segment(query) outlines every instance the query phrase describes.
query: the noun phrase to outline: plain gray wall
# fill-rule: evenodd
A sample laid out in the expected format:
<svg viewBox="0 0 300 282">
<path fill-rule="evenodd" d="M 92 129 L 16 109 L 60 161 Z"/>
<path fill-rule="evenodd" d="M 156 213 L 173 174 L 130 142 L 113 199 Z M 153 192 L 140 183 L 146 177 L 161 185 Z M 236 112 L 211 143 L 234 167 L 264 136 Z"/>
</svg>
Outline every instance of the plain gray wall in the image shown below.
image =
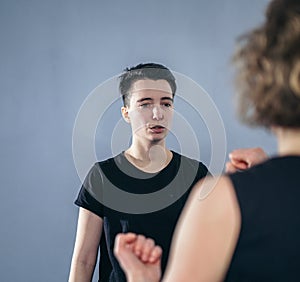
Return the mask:
<svg viewBox="0 0 300 282">
<path fill-rule="evenodd" d="M 16 281 L 67 281 L 74 240 L 78 209 L 72 204 L 80 187 L 80 180 L 76 172 L 72 155 L 72 131 L 77 113 L 84 100 L 96 86 L 121 72 L 123 68 L 141 62 L 155 61 L 163 63 L 173 70 L 186 75 L 203 87 L 210 95 L 219 109 L 225 125 L 229 151 L 238 147 L 262 146 L 271 155 L 277 147 L 272 136 L 262 130 L 245 128 L 236 121 L 232 100 L 232 71 L 230 67 L 230 57 L 233 51 L 235 38 L 243 32 L 261 22 L 268 0 L 190 0 L 186 1 L 172 0 L 159 1 L 123 0 L 100 1 L 66 0 L 0 0 L 0 91 L 1 95 L 0 110 L 1 145 L 0 149 L 1 167 L 1 195 L 0 214 L 1 218 L 0 237 L 0 280 L 5 282 Z M 107 143 L 97 147 L 99 158 L 105 157 L 111 153 Z M 111 126 L 108 118 L 107 127 Z M 204 163 L 209 156 L 205 155 Z"/>
</svg>

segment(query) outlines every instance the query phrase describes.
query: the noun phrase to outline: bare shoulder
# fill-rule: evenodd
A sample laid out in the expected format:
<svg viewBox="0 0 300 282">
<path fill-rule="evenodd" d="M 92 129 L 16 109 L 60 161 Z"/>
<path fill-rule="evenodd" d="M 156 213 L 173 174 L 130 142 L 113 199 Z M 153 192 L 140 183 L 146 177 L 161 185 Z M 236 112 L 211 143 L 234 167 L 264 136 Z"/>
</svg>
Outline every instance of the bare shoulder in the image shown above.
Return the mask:
<svg viewBox="0 0 300 282">
<path fill-rule="evenodd" d="M 170 263 L 167 269 L 166 278 L 164 281 L 222 281 L 225 275 L 231 260 L 238 238 L 240 230 L 241 222 L 240 212 L 234 189 L 229 178 L 225 176 L 216 178 L 208 177 L 197 183 L 193 189 L 176 229 L 170 257 Z M 179 260 L 175 258 L 182 258 Z"/>
<path fill-rule="evenodd" d="M 197 183 L 194 188 L 191 198 L 213 206 L 217 204 L 228 204 L 227 200 L 233 204 L 238 205 L 236 196 L 233 185 L 229 177 L 225 176 L 220 176 L 218 177 L 207 177 Z"/>
<path fill-rule="evenodd" d="M 238 234 L 241 223 L 241 218 L 240 209 L 236 194 L 232 183 L 229 177 L 225 176 L 221 176 L 219 177 L 208 177 L 198 182 L 195 186 L 189 199 L 184 212 L 192 214 L 196 217 L 198 222 L 204 219 L 204 222 L 208 221 L 217 223 L 216 229 L 220 229 L 224 228 L 224 225 L 230 225 L 235 228 Z"/>
</svg>

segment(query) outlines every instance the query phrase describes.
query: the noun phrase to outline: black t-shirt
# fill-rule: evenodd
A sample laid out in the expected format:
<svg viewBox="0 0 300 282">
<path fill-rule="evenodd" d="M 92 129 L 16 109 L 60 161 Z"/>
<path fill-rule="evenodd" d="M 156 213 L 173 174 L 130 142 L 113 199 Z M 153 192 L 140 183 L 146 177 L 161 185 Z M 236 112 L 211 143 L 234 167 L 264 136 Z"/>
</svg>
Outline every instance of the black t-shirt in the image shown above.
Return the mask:
<svg viewBox="0 0 300 282">
<path fill-rule="evenodd" d="M 125 276 L 113 254 L 114 241 L 117 234 L 123 232 L 132 232 L 145 235 L 147 237 L 153 238 L 157 244 L 161 246 L 163 250 L 162 265 L 162 271 L 164 271 L 166 266 L 172 237 L 176 223 L 193 185 L 200 179 L 204 177 L 208 172 L 207 168 L 202 163 L 183 156 L 173 151 L 173 157 L 167 167 L 157 173 L 146 173 L 138 169 L 129 162 L 122 153 L 115 157 L 95 164 L 88 174 L 84 182 L 77 198 L 75 204 L 91 211 L 103 219 L 105 242 L 102 235 L 100 246 L 100 277 L 101 281 L 126 281 Z"/>
</svg>

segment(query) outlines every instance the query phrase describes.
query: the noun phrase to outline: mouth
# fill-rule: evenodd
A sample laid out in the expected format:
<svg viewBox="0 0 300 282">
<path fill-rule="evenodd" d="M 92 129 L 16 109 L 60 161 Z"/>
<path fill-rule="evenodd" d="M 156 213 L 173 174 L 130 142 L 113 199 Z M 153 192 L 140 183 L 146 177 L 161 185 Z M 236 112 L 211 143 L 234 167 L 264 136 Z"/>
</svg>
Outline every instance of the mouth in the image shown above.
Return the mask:
<svg viewBox="0 0 300 282">
<path fill-rule="evenodd" d="M 152 125 L 154 126 L 149 126 L 150 129 L 163 129 L 166 127 L 159 125 Z"/>
<path fill-rule="evenodd" d="M 149 126 L 150 131 L 155 134 L 157 134 L 161 133 L 165 131 L 165 127 L 160 125 L 152 125 L 154 126 Z"/>
</svg>

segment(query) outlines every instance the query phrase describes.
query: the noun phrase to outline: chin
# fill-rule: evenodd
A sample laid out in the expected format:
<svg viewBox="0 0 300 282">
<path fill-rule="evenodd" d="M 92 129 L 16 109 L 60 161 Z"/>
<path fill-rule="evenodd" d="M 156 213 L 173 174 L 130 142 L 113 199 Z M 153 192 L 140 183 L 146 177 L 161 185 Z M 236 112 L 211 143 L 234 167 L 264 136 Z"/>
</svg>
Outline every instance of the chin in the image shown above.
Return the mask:
<svg viewBox="0 0 300 282">
<path fill-rule="evenodd" d="M 165 138 L 165 136 L 161 137 L 155 137 L 150 140 L 154 143 L 158 143 L 164 140 Z"/>
</svg>

